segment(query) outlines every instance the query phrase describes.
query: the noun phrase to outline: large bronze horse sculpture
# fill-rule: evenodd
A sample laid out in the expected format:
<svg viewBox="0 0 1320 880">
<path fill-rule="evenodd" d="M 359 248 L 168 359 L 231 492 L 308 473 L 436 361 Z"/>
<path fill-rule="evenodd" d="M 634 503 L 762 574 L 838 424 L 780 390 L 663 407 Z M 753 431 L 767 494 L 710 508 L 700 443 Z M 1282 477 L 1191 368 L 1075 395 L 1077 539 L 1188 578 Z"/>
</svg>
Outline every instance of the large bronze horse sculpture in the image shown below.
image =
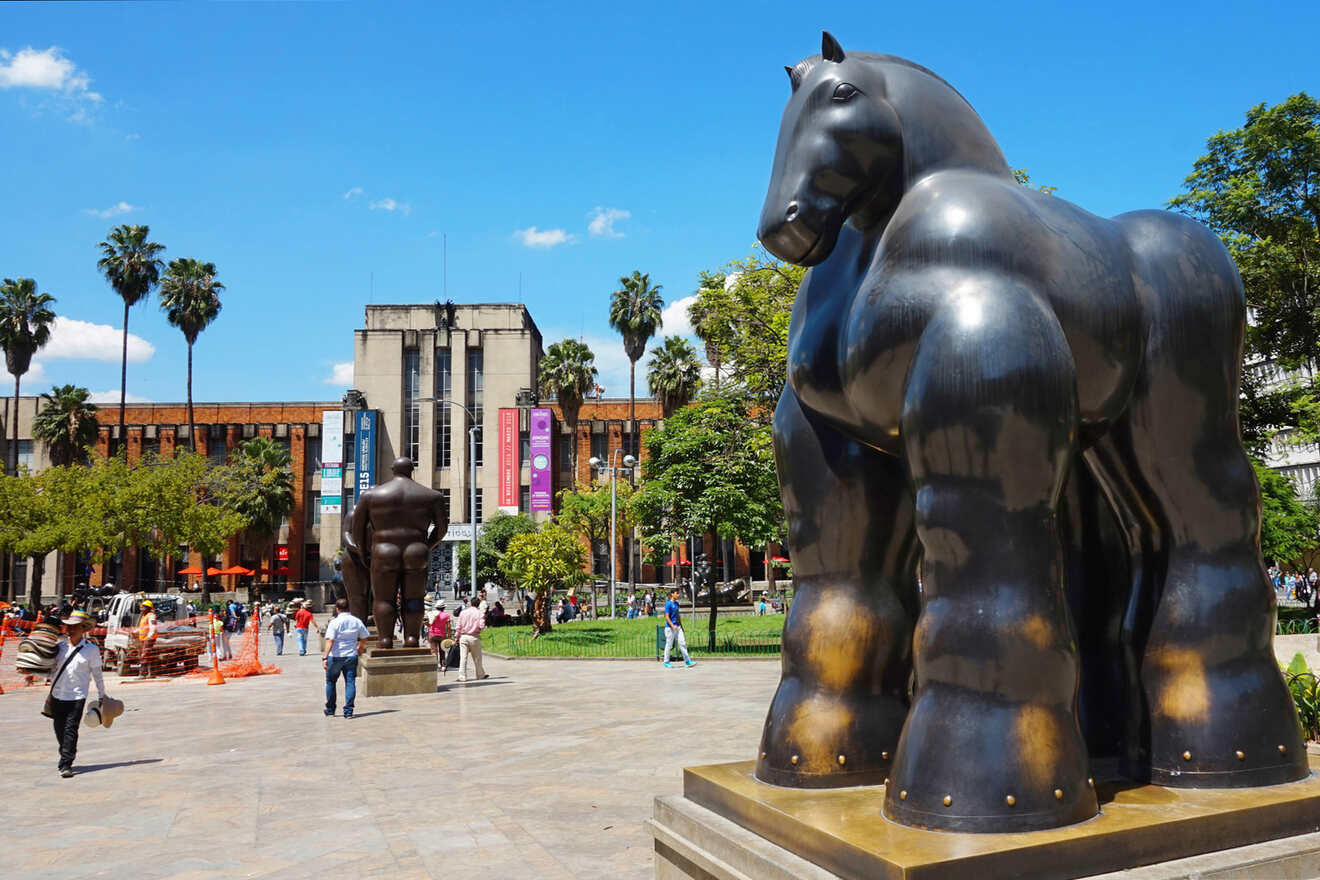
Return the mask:
<svg viewBox="0 0 1320 880">
<path fill-rule="evenodd" d="M 1240 278 L 1221 243 L 1202 226 L 1169 212 L 1141 211 L 1106 219 L 1018 184 L 985 124 L 959 93 L 931 71 L 897 57 L 846 52 L 826 33 L 822 51 L 789 69 L 793 92 L 784 115 L 758 237 L 778 257 L 807 267 L 791 320 L 787 385 L 775 414 L 776 454 L 793 558 L 796 599 L 785 629 L 782 677 L 764 728 L 757 777 L 782 786 L 819 787 L 886 783 L 883 812 L 902 824 L 947 830 L 1006 831 L 1047 828 L 1085 820 L 1098 812 L 1093 763 L 1170 787 L 1246 787 L 1294 781 L 1309 773 L 1297 716 L 1271 649 L 1276 605 L 1258 554 L 1259 489 L 1239 437 L 1237 407 L 1245 308 Z"/>
</svg>

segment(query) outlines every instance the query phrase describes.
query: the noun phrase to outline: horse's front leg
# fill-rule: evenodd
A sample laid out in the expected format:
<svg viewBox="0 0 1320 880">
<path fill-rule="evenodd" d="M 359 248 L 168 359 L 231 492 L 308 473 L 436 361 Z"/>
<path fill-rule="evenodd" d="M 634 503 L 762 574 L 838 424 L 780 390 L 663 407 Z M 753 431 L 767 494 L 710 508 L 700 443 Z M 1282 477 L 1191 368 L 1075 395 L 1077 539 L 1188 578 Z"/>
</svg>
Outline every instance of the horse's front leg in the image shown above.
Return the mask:
<svg viewBox="0 0 1320 880">
<path fill-rule="evenodd" d="M 916 527 L 923 550 L 922 609 L 913 640 L 916 683 L 913 705 L 897 751 L 885 802 L 886 815 L 904 824 L 945 830 L 1014 831 L 1060 826 L 1092 817 L 1099 811 L 1076 713 L 1079 663 L 1062 586 L 1063 569 L 1057 510 L 1061 487 L 1075 447 L 1078 421 L 1073 359 L 1057 320 L 1038 297 L 1009 279 L 973 279 L 927 326 L 909 372 L 901 428 L 916 500 Z"/>
<path fill-rule="evenodd" d="M 807 411 L 791 389 L 785 389 L 774 417 L 776 456 L 793 560 L 794 600 L 783 636 L 782 677 L 765 724 L 756 774 L 761 780 L 785 786 L 820 787 L 877 784 L 885 780 L 908 707 L 911 633 L 916 609 L 915 565 L 916 549 L 911 497 L 902 461 L 869 449 Z"/>
</svg>

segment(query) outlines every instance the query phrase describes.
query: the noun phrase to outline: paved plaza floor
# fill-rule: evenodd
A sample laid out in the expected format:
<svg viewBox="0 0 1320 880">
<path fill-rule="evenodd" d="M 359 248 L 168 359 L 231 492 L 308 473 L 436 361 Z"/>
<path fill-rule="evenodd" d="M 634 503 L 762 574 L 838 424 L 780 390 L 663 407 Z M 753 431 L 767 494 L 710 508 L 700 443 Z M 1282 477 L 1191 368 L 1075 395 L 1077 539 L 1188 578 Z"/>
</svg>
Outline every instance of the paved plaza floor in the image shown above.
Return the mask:
<svg viewBox="0 0 1320 880">
<path fill-rule="evenodd" d="M 7 761 L 0 783 L 0 876 L 178 878 L 444 877 L 499 878 L 650 878 L 653 874 L 651 839 L 643 828 L 656 795 L 680 792 L 683 765 L 752 758 L 779 669 L 778 661 L 711 661 L 686 670 L 643 661 L 486 660 L 489 680 L 461 685 L 450 679 L 436 694 L 359 699 L 354 720 L 324 717 L 320 655 L 270 657 L 285 673 L 208 686 L 198 679 L 127 684 L 107 675 L 107 689 L 128 705 L 111 730 L 82 728 L 76 778 L 63 780 L 56 773 L 57 748 L 49 721 L 39 715 L 42 693 L 36 689 L 0 696 L 0 738 Z"/>
</svg>

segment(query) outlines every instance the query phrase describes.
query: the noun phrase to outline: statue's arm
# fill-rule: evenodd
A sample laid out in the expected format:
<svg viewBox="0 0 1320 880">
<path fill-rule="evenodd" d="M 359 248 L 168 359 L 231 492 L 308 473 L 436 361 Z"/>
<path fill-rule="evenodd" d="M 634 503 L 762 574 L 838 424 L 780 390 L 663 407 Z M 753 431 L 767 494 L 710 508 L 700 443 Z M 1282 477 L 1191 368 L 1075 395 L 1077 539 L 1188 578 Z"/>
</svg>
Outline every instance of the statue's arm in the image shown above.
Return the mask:
<svg viewBox="0 0 1320 880">
<path fill-rule="evenodd" d="M 432 548 L 442 541 L 447 531 L 449 522 L 448 511 L 448 505 L 444 498 L 438 494 L 434 502 L 432 517 L 433 521 L 433 530 L 428 543 Z"/>
<path fill-rule="evenodd" d="M 365 558 L 367 543 L 367 526 L 369 518 L 369 495 L 365 493 L 358 500 L 351 515 L 350 528 L 345 533 L 346 546 L 361 558 Z"/>
</svg>

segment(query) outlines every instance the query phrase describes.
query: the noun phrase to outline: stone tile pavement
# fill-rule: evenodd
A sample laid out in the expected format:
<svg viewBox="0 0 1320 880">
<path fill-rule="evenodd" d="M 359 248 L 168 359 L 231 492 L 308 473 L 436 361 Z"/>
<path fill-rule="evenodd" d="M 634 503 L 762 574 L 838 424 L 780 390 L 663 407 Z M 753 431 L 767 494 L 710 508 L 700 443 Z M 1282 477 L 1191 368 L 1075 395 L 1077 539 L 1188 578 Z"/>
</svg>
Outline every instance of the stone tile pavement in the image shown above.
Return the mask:
<svg viewBox="0 0 1320 880">
<path fill-rule="evenodd" d="M 355 719 L 324 718 L 320 655 L 273 657 L 285 673 L 208 687 L 200 680 L 134 683 L 107 676 L 108 691 L 126 701 L 127 711 L 110 730 L 82 728 L 76 778 L 64 781 L 56 773 L 57 746 L 48 721 L 39 715 L 42 694 L 34 690 L 0 695 L 0 742 L 6 764 L 0 779 L 0 876 L 31 872 L 45 878 L 119 877 L 150 878 L 314 877 L 637 878 L 653 877 L 650 836 L 642 829 L 656 795 L 680 792 L 683 765 L 751 758 L 778 675 L 778 661 L 715 661 L 668 670 L 648 661 L 487 661 L 488 681 L 458 685 L 452 672 L 436 694 L 359 699 Z"/>
</svg>

